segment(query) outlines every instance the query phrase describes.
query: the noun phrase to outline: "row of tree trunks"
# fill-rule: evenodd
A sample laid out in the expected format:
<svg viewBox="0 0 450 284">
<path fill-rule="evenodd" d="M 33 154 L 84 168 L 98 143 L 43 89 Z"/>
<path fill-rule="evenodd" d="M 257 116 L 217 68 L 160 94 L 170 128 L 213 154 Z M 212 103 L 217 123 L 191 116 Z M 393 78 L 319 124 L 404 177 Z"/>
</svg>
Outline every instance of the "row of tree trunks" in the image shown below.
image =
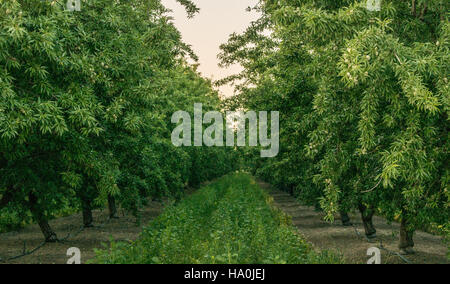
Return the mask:
<svg viewBox="0 0 450 284">
<path fill-rule="evenodd" d="M 84 227 L 87 228 L 93 227 L 92 201 L 89 199 L 82 199 L 82 203 L 83 219 Z M 108 199 L 109 217 L 111 219 L 118 219 L 117 212 L 116 202 L 114 197 L 110 195 L 108 195 Z"/>
<path fill-rule="evenodd" d="M 44 215 L 42 210 L 39 205 L 37 196 L 33 193 L 29 193 L 29 208 L 32 214 L 34 220 L 39 226 L 46 242 L 58 242 L 57 234 L 53 230 L 49 224 L 47 219 Z M 82 208 L 83 224 L 85 228 L 93 227 L 92 201 L 88 198 L 82 198 L 81 200 Z M 109 214 L 110 218 L 117 218 L 117 212 L 116 203 L 114 197 L 108 195 L 108 200 Z M 5 194 L 1 199 L 0 204 L 7 204 L 8 195 Z"/>
<path fill-rule="evenodd" d="M 415 252 L 413 248 L 415 244 L 413 240 L 414 230 L 410 228 L 408 220 L 406 216 L 402 216 L 402 220 L 400 226 L 400 233 L 399 248 L 402 254 L 408 255 L 409 254 L 414 254 Z M 374 210 L 360 203 L 359 208 L 361 214 L 366 236 L 370 240 L 376 239 L 376 230 L 373 223 Z M 343 211 L 340 211 L 341 221 L 344 226 L 351 226 L 352 224 L 349 217 L 347 212 Z"/>
</svg>

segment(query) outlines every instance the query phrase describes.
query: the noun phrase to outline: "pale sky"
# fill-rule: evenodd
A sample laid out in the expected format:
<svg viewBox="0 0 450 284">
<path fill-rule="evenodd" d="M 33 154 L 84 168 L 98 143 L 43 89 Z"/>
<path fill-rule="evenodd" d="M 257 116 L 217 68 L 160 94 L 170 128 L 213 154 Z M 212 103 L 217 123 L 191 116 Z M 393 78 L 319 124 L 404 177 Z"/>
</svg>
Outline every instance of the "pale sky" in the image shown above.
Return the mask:
<svg viewBox="0 0 450 284">
<path fill-rule="evenodd" d="M 165 6 L 173 11 L 172 16 L 176 26 L 183 36 L 183 41 L 192 46 L 194 52 L 198 55 L 200 62 L 199 70 L 204 77 L 211 78 L 217 80 L 240 71 L 240 66 L 235 66 L 225 69 L 218 67 L 219 61 L 216 56 L 220 51 L 219 47 L 222 43 L 226 43 L 229 35 L 235 32 L 243 32 L 250 23 L 258 18 L 257 12 L 246 12 L 247 7 L 256 5 L 259 0 L 193 0 L 201 10 L 194 18 L 188 19 L 184 8 L 174 0 L 161 0 Z M 229 96 L 233 95 L 233 90 L 231 86 L 226 86 L 219 88 L 222 95 Z"/>
</svg>

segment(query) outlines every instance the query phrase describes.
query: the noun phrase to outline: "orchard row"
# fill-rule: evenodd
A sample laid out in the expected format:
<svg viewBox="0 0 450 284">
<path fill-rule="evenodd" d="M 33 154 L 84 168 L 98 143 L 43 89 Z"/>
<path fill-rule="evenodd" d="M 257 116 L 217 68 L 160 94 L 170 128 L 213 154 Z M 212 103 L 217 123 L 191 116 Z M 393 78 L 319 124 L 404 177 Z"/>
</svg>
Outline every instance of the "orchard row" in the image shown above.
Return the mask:
<svg viewBox="0 0 450 284">
<path fill-rule="evenodd" d="M 256 174 L 294 194 L 304 202 L 322 209 L 331 221 L 340 212 L 345 225 L 351 225 L 346 213 L 355 209 L 361 211 L 368 238 L 376 238 L 376 229 L 372 224 L 372 215 L 379 214 L 390 220 L 401 222 L 400 247 L 403 253 L 413 253 L 413 233 L 416 228 L 425 229 L 449 237 L 450 226 L 449 157 L 449 111 L 450 25 L 448 19 L 449 1 L 381 1 L 381 9 L 367 9 L 366 1 L 303 0 L 298 1 L 261 0 L 255 8 L 263 15 L 242 34 L 233 34 L 222 48 L 221 59 L 224 66 L 240 62 L 245 69 L 240 73 L 224 79 L 219 83 L 237 82 L 239 95 L 226 102 L 229 109 L 276 110 L 280 112 L 280 154 L 275 159 L 260 159 L 251 148 L 247 152 L 248 167 Z"/>
<path fill-rule="evenodd" d="M 170 21 L 167 11 L 158 0 L 137 0 L 129 1 L 95 0 L 83 1 L 80 11 L 67 11 L 64 1 L 11 0 L 0 2 L 0 204 L 1 226 L 12 227 L 34 222 L 39 224 L 47 241 L 57 241 L 57 237 L 47 221 L 82 208 L 85 227 L 92 226 L 92 209 L 109 205 L 111 219 L 116 217 L 118 205 L 139 217 L 139 211 L 149 198 L 155 199 L 168 198 L 181 199 L 184 189 L 225 174 L 238 166 L 233 149 L 221 148 L 175 148 L 170 139 L 174 126 L 169 118 L 179 109 L 192 111 L 194 103 L 202 103 L 205 110 L 217 109 L 220 101 L 210 82 L 202 78 L 188 62 L 188 58 L 197 59 L 189 47 L 181 41 L 180 34 Z M 180 0 L 190 16 L 198 10 L 191 1 Z"/>
</svg>

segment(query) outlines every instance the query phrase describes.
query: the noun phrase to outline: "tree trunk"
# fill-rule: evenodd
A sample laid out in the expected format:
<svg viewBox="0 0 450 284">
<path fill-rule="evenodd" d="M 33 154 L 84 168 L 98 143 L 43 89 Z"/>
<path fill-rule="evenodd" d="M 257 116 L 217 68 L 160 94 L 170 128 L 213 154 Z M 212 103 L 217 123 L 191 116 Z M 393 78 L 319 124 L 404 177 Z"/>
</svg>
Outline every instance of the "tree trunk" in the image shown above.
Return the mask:
<svg viewBox="0 0 450 284">
<path fill-rule="evenodd" d="M 116 202 L 114 197 L 110 195 L 108 195 L 108 199 L 109 215 L 111 219 L 118 219 L 117 212 Z"/>
<path fill-rule="evenodd" d="M 91 205 L 91 201 L 88 199 L 84 199 L 83 198 L 82 203 L 83 222 L 85 228 L 89 228 L 93 227 L 93 219 Z"/>
<path fill-rule="evenodd" d="M 406 217 L 402 216 L 402 219 L 400 229 L 400 236 L 399 249 L 401 250 L 402 254 L 413 254 L 414 252 L 413 248 L 415 244 L 414 245 L 413 236 L 414 232 L 415 231 L 410 228 L 409 229 L 409 224 Z"/>
<path fill-rule="evenodd" d="M 0 209 L 4 207 L 13 200 L 13 196 L 12 189 L 8 189 L 3 195 L 1 199 L 0 200 Z"/>
<path fill-rule="evenodd" d="M 292 197 L 293 195 L 294 197 L 295 187 L 294 185 L 290 185 L 289 188 L 289 193 Z"/>
<path fill-rule="evenodd" d="M 29 193 L 29 200 L 30 210 L 36 223 L 38 223 L 39 226 L 44 236 L 46 242 L 54 242 L 58 241 L 56 233 L 53 231 L 49 224 L 38 205 L 37 198 L 33 193 Z"/>
<path fill-rule="evenodd" d="M 347 212 L 343 211 L 340 211 L 341 220 L 344 227 L 345 226 L 352 226 L 352 224 L 350 220 L 350 217 L 349 217 Z"/>
<path fill-rule="evenodd" d="M 49 224 L 46 220 L 42 220 L 37 222 L 45 238 L 45 241 L 48 242 L 57 242 L 58 240 L 56 233 L 53 231 Z"/>
<path fill-rule="evenodd" d="M 370 240 L 376 238 L 376 230 L 374 226 L 372 221 L 374 213 L 374 210 L 373 210 L 362 204 L 359 204 L 359 208 L 364 226 L 366 237 Z"/>
</svg>

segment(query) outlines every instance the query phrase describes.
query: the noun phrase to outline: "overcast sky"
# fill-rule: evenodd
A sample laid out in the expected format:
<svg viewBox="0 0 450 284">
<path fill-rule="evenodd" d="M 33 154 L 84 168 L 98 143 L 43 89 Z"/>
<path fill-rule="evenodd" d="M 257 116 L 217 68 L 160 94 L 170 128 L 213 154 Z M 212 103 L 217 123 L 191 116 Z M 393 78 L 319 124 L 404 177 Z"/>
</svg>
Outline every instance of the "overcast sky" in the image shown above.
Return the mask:
<svg viewBox="0 0 450 284">
<path fill-rule="evenodd" d="M 193 0 L 202 11 L 193 18 L 188 20 L 184 8 L 174 0 L 162 0 L 163 4 L 174 11 L 172 15 L 175 19 L 175 25 L 180 31 L 185 42 L 191 45 L 196 54 L 199 56 L 200 62 L 199 70 L 203 76 L 217 80 L 229 75 L 236 73 L 240 70 L 240 66 L 234 66 L 230 68 L 226 69 L 219 68 L 217 56 L 220 44 L 225 43 L 232 32 L 243 32 L 250 22 L 258 18 L 258 14 L 254 12 L 250 13 L 246 11 L 247 7 L 256 5 L 257 0 Z M 225 86 L 220 89 L 222 94 L 229 96 L 233 94 L 232 88 Z"/>
</svg>

